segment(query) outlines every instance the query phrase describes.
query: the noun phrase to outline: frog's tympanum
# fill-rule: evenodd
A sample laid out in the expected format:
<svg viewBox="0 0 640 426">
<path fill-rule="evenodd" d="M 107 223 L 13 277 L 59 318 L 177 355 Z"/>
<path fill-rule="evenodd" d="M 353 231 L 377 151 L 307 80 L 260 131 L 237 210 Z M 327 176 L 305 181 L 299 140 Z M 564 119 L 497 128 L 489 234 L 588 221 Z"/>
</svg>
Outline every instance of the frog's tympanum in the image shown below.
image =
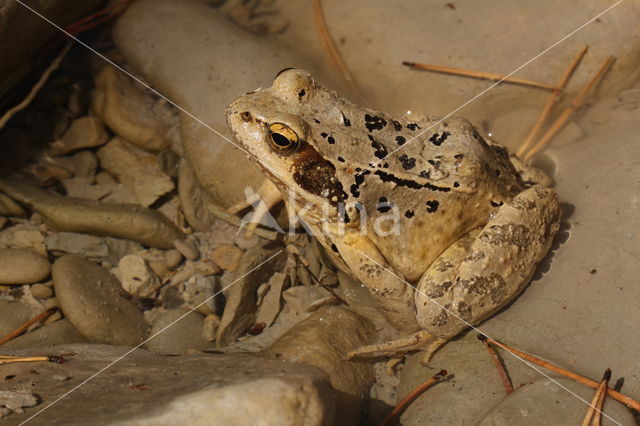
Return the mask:
<svg viewBox="0 0 640 426">
<path fill-rule="evenodd" d="M 401 339 L 355 350 L 349 355 L 382 354 L 423 348 L 429 354 L 470 325 L 477 324 L 513 300 L 529 282 L 537 265 L 548 251 L 559 225 L 560 207 L 556 192 L 544 185 L 549 181 L 541 172 L 525 165 L 502 146 L 480 135 L 468 121 L 462 118 L 409 120 L 354 105 L 336 93 L 321 87 L 304 70 L 288 69 L 278 75 L 270 88 L 245 94 L 232 103 L 227 110 L 227 121 L 237 141 L 281 192 L 306 226 L 322 244 L 338 266 L 367 286 L 383 315 L 404 335 Z"/>
</svg>

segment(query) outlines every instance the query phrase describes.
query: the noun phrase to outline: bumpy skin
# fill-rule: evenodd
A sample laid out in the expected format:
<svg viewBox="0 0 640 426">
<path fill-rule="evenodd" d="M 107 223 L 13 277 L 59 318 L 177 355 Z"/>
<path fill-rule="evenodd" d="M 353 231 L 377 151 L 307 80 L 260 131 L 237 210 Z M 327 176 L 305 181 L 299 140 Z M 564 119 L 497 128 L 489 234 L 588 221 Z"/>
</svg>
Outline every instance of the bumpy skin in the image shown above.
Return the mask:
<svg viewBox="0 0 640 426">
<path fill-rule="evenodd" d="M 228 123 L 237 140 L 295 208 L 303 221 L 326 248 L 339 266 L 365 284 L 378 302 L 379 308 L 396 328 L 407 333 L 415 333 L 422 329 L 442 339 L 449 339 L 470 324 L 476 324 L 510 301 L 526 286 L 538 263 L 548 250 L 558 226 L 560 207 L 554 191 L 522 178 L 506 149 L 495 142 L 484 140 L 467 120 L 457 118 L 441 121 L 429 118 L 412 121 L 354 105 L 337 94 L 317 85 L 306 71 L 291 69 L 281 73 L 270 88 L 245 94 L 232 103 L 227 110 Z M 295 152 L 284 155 L 273 147 L 269 125 L 281 122 L 294 131 L 301 141 Z M 539 182 L 544 176 L 518 162 L 518 168 Z M 396 222 L 398 232 L 391 232 L 392 219 Z M 443 306 L 428 301 L 427 295 Z"/>
</svg>

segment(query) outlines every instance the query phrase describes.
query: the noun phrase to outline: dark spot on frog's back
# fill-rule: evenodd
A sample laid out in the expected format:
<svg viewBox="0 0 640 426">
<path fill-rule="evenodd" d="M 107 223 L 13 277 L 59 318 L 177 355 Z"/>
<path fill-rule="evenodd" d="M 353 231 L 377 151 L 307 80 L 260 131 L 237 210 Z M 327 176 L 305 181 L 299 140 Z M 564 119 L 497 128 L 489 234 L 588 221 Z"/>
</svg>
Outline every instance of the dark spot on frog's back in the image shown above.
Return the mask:
<svg viewBox="0 0 640 426">
<path fill-rule="evenodd" d="M 426 207 L 427 205 L 426 211 L 429 213 L 435 213 L 438 209 L 439 205 L 439 201 L 435 200 L 430 200 L 426 202 Z"/>
<path fill-rule="evenodd" d="M 399 157 L 399 160 L 404 170 L 409 170 L 414 168 L 416 164 L 416 159 L 414 158 L 409 157 L 405 154 L 404 154 Z"/>
<path fill-rule="evenodd" d="M 371 142 L 371 145 L 375 150 L 374 154 L 377 158 L 382 159 L 386 157 L 388 153 L 386 146 L 378 141 L 372 136 L 368 134 L 368 138 L 369 138 Z"/>
<path fill-rule="evenodd" d="M 387 125 L 387 121 L 383 118 L 378 116 L 373 116 L 367 113 L 366 113 L 364 117 L 364 124 L 368 131 L 371 132 L 374 130 L 381 130 Z"/>
<path fill-rule="evenodd" d="M 440 146 L 451 134 L 450 132 L 446 131 L 441 134 L 436 133 L 429 138 L 429 141 L 433 143 L 436 146 Z"/>
</svg>

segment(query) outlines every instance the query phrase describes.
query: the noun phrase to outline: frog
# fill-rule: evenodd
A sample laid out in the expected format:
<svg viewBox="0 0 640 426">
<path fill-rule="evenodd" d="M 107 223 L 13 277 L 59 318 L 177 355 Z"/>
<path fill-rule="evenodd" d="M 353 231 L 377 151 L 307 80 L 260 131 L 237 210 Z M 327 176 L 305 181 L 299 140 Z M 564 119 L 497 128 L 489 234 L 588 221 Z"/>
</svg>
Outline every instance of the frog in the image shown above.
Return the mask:
<svg viewBox="0 0 640 426">
<path fill-rule="evenodd" d="M 414 350 L 423 350 L 425 363 L 441 345 L 485 320 L 514 300 L 530 282 L 537 266 L 548 252 L 560 225 L 561 207 L 558 196 L 545 173 L 522 162 L 509 150 L 481 132 L 467 120 L 456 116 L 447 118 L 396 116 L 358 105 L 316 82 L 308 72 L 300 69 L 285 69 L 276 76 L 271 87 L 248 92 L 234 100 L 226 110 L 227 123 L 236 141 L 282 195 L 288 208 L 295 213 L 307 231 L 317 238 L 336 266 L 366 286 L 382 316 L 398 331 L 399 338 L 357 348 L 347 354 L 348 358 L 402 354 Z"/>
</svg>

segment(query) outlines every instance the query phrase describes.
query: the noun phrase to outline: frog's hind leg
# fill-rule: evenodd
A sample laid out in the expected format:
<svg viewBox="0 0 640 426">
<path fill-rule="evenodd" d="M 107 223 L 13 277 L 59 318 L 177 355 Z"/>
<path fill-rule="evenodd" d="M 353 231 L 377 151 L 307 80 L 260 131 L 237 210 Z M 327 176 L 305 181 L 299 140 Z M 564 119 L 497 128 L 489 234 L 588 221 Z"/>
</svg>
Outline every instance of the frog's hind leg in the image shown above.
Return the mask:
<svg viewBox="0 0 640 426">
<path fill-rule="evenodd" d="M 436 337 L 426 331 L 422 330 L 395 340 L 382 343 L 364 346 L 358 348 L 347 353 L 347 358 L 351 359 L 359 357 L 373 357 L 387 355 L 392 355 L 414 350 L 422 350 L 429 354 L 429 358 L 436 350 L 447 341 Z"/>
<path fill-rule="evenodd" d="M 560 208 L 556 193 L 550 188 L 534 187 L 525 190 L 501 207 L 484 228 L 472 231 L 446 250 L 429 268 L 419 282 L 415 294 L 416 316 L 421 328 L 443 339 L 450 339 L 470 326 L 474 326 L 494 313 L 515 298 L 529 282 L 537 265 L 547 252 L 559 225 Z"/>
</svg>

